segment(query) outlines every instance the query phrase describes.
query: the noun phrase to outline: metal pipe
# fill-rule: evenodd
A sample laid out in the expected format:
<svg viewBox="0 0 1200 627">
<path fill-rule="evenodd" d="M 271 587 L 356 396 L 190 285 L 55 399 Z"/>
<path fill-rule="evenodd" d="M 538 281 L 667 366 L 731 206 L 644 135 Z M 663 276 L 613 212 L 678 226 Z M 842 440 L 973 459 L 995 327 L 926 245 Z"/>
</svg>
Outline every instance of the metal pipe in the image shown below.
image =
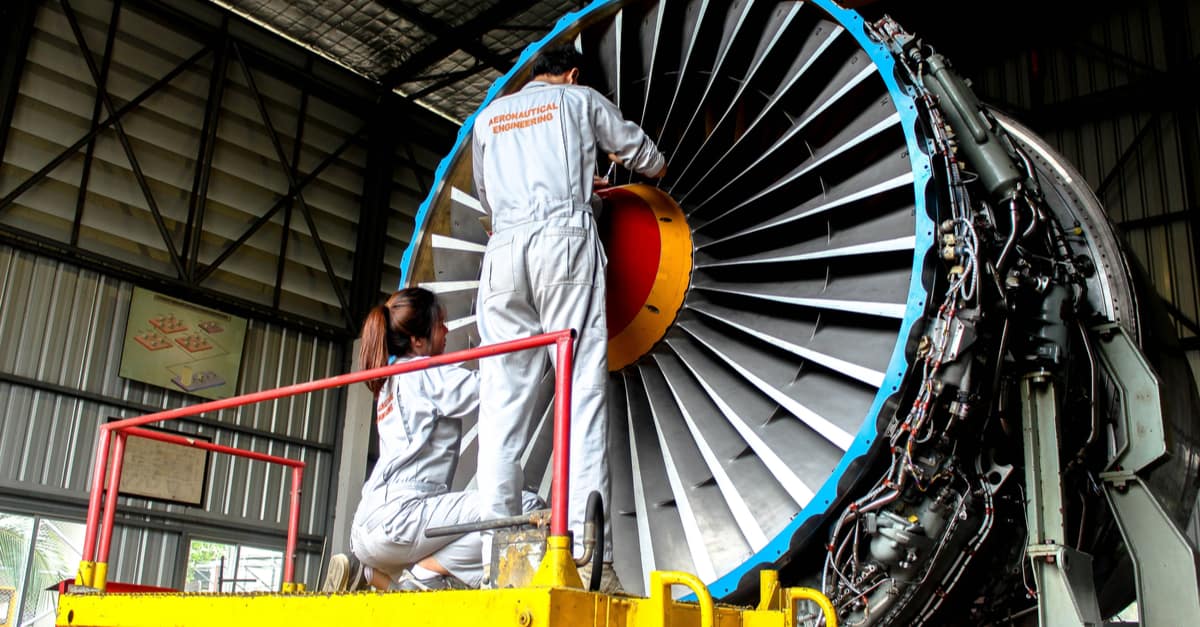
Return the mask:
<svg viewBox="0 0 1200 627">
<path fill-rule="evenodd" d="M 81 560 L 86 563 L 94 562 L 101 509 L 101 502 L 104 485 L 104 474 L 106 470 L 108 449 L 111 436 L 110 424 L 101 424 L 99 430 L 97 449 L 93 466 L 92 479 Z M 90 586 L 93 582 L 86 580 L 91 576 L 82 572 L 82 567 L 76 581 L 77 584 Z"/>
<path fill-rule="evenodd" d="M 1095 441 L 1100 430 L 1100 422 L 1098 408 L 1098 374 L 1095 353 L 1088 330 L 1082 321 L 1078 321 L 1077 326 L 1088 361 L 1090 379 L 1089 384 L 1089 396 L 1088 400 L 1090 419 L 1090 428 L 1088 436 L 1074 457 L 1067 465 L 1067 471 L 1071 470 L 1078 465 L 1084 462 L 1087 451 Z"/>
<path fill-rule="evenodd" d="M 552 536 L 566 536 L 568 515 L 570 452 L 571 388 L 574 329 L 560 332 L 556 340 L 557 346 L 554 439 L 554 477 L 552 489 L 552 511 L 550 532 Z"/>
<path fill-rule="evenodd" d="M 528 525 L 543 525 L 549 519 L 550 511 L 543 509 L 530 512 L 526 514 L 495 519 L 485 520 L 468 523 L 426 528 L 423 535 L 428 538 L 442 537 L 515 526 Z"/>
<path fill-rule="evenodd" d="M 237 456 L 263 462 L 280 464 L 294 468 L 306 468 L 306 462 L 289 458 L 275 456 L 263 453 L 221 445 L 180 435 L 145 429 L 137 427 L 128 427 L 119 431 L 119 435 L 130 435 L 163 442 Z"/>
<path fill-rule="evenodd" d="M 997 259 L 996 266 L 997 272 L 1003 273 L 1006 269 L 1004 265 L 1007 257 L 1016 241 L 1020 215 L 1016 199 L 1009 200 L 1010 212 L 1010 232 L 1003 248 Z"/>
<path fill-rule="evenodd" d="M 118 432 L 116 436 L 104 507 L 103 521 L 100 532 L 99 547 L 96 562 L 100 564 L 107 564 L 111 542 L 120 483 L 123 466 L 123 460 L 127 438 L 127 434 Z M 99 577 L 95 586 L 103 590 L 105 581 L 103 577 Z"/>
<path fill-rule="evenodd" d="M 300 515 L 300 500 L 303 477 L 303 465 L 293 467 L 292 474 L 288 531 L 284 561 L 283 581 L 285 585 L 294 583 L 294 565 Z"/>
<path fill-rule="evenodd" d="M 829 599 L 821 592 L 814 588 L 786 588 L 787 607 L 791 617 L 795 618 L 795 606 L 798 601 L 803 600 L 814 602 L 821 610 L 824 616 L 826 627 L 837 627 L 837 613 Z"/>
</svg>

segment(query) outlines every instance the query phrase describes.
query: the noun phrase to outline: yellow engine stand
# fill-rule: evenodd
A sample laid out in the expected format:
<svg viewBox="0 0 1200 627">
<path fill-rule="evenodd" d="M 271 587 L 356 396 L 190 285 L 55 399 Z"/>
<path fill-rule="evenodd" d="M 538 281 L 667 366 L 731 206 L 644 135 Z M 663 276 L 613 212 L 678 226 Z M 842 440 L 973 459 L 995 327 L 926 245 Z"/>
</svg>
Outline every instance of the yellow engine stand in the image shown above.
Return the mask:
<svg viewBox="0 0 1200 627">
<path fill-rule="evenodd" d="M 802 599 L 815 600 L 825 614 L 827 627 L 836 627 L 836 617 L 828 600 L 817 591 L 780 587 L 774 570 L 761 572 L 761 601 L 755 609 L 716 605 L 702 583 L 692 575 L 674 572 L 651 572 L 649 598 L 598 594 L 565 587 L 539 587 L 473 591 L 320 593 L 196 594 L 170 593 L 138 594 L 68 593 L 60 597 L 56 625 L 74 627 L 239 626 L 268 627 L 404 625 L 408 627 L 501 626 L 526 627 L 588 626 L 669 627 L 790 627 L 796 624 L 796 602 Z M 685 603 L 672 600 L 671 587 L 683 584 L 695 593 L 700 603 Z"/>
</svg>

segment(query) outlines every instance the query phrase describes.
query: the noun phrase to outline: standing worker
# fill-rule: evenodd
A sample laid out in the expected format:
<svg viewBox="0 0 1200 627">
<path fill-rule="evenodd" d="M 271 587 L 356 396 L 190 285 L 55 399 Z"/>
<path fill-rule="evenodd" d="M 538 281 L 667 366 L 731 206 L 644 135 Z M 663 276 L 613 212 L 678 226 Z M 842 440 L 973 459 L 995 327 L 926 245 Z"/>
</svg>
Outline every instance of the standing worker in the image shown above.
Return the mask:
<svg viewBox="0 0 1200 627">
<path fill-rule="evenodd" d="M 643 130 L 625 119 L 615 105 L 593 89 L 578 85 L 582 55 L 570 46 L 543 51 L 533 63 L 530 82 L 514 94 L 498 98 L 477 115 L 474 128 L 473 157 L 474 180 L 481 203 L 490 214 L 493 232 L 483 259 L 477 306 L 477 326 L 484 345 L 572 327 L 578 332 L 573 363 L 569 527 L 574 533 L 576 554 L 581 554 L 587 495 L 598 490 L 605 504 L 605 535 L 612 538 L 608 521 L 610 485 L 607 458 L 607 337 L 605 303 L 606 259 L 591 210 L 597 147 L 623 166 L 655 179 L 665 175 L 666 160 Z M 527 443 L 535 393 L 551 352 L 525 351 L 481 359 L 478 483 L 482 519 L 493 519 L 520 514 L 523 476 L 520 460 Z M 601 590 L 618 591 L 620 585 L 613 570 L 611 541 L 605 543 Z M 489 562 L 490 541 L 484 541 L 484 564 Z"/>
</svg>

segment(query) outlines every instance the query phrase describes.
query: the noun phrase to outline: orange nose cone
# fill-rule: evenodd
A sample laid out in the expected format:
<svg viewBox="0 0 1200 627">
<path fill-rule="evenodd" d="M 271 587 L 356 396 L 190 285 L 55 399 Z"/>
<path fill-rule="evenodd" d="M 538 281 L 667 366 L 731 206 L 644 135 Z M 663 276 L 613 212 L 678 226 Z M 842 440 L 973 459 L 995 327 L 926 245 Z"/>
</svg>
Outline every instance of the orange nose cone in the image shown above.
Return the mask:
<svg viewBox="0 0 1200 627">
<path fill-rule="evenodd" d="M 616 371 L 632 363 L 650 351 L 664 336 L 679 312 L 690 281 L 692 266 L 692 239 L 683 212 L 670 196 L 655 187 L 640 184 L 601 189 L 598 193 L 605 201 L 606 208 L 600 219 L 600 233 L 608 256 L 607 281 L 608 361 L 610 371 Z"/>
</svg>

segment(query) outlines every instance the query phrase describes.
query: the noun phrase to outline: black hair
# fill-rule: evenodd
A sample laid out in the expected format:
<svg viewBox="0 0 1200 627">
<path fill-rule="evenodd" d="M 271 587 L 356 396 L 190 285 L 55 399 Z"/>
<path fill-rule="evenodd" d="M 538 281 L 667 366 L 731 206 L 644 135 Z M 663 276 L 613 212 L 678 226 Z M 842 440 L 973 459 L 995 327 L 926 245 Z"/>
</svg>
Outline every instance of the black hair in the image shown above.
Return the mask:
<svg viewBox="0 0 1200 627">
<path fill-rule="evenodd" d="M 540 52 L 533 62 L 531 69 L 531 76 L 536 77 L 542 75 L 560 75 L 569 71 L 574 68 L 582 70 L 584 59 L 583 55 L 571 45 L 565 45 L 544 50 Z"/>
<path fill-rule="evenodd" d="M 389 355 L 406 356 L 412 352 L 411 338 L 427 339 L 431 337 L 434 325 L 441 321 L 442 313 L 436 295 L 425 288 L 413 287 L 395 292 L 383 303 L 373 308 L 368 314 L 362 329 L 360 352 L 361 365 L 363 369 L 374 369 L 388 364 Z M 374 394 L 378 394 L 383 384 L 383 378 L 365 382 Z"/>
</svg>

